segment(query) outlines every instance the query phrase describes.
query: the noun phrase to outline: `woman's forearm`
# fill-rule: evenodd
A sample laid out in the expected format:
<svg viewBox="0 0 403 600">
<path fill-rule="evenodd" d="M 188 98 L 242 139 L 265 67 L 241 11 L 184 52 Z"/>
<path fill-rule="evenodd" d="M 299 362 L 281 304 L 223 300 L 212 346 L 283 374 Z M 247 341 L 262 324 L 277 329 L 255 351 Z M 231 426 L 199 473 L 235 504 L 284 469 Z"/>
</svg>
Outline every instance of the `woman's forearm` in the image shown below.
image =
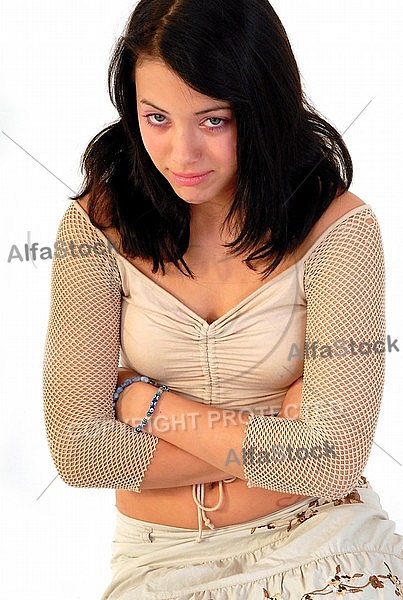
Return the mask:
<svg viewBox="0 0 403 600">
<path fill-rule="evenodd" d="M 152 460 L 146 472 L 142 482 L 142 489 L 155 489 L 179 487 L 190 485 L 194 483 L 208 483 L 225 479 L 232 476 L 197 457 L 161 439 L 160 439 Z M 129 378 L 135 377 L 138 373 L 131 369 L 126 367 L 120 367 L 118 371 L 118 385 Z"/>
<path fill-rule="evenodd" d="M 158 402 L 154 413 L 145 430 L 183 451 L 212 466 L 219 471 L 228 473 L 227 477 L 235 477 L 246 480 L 243 467 L 242 448 L 245 432 L 245 415 L 237 412 L 213 407 L 187 399 L 175 393 L 165 391 Z M 122 394 L 122 401 L 118 407 L 118 419 L 135 426 L 147 410 L 151 399 L 155 391 L 149 389 L 149 385 L 140 382 L 128 387 Z M 280 414 L 285 418 L 289 418 L 290 407 L 298 408 L 302 386 L 299 379 L 287 395 L 282 410 L 287 412 L 287 416 Z M 299 415 L 293 410 L 294 418 Z"/>
<path fill-rule="evenodd" d="M 173 445 L 160 439 L 152 460 L 142 481 L 142 489 L 153 489 L 170 488 L 188 486 L 197 483 L 208 483 L 222 480 L 232 477 L 229 473 L 222 471 L 197 457 L 180 449 Z"/>
</svg>

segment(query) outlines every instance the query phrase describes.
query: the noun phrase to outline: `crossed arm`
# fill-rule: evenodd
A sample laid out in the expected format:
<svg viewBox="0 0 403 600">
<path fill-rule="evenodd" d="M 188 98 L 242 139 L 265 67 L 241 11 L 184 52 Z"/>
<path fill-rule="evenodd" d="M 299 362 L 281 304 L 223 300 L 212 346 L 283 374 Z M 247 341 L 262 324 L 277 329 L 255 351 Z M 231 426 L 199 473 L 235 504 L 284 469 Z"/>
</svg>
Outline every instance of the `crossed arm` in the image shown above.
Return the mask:
<svg viewBox="0 0 403 600">
<path fill-rule="evenodd" d="M 203 483 L 234 477 L 245 480 L 241 459 L 239 465 L 234 461 L 228 461 L 229 452 L 234 451 L 238 457 L 242 457 L 242 445 L 246 422 L 231 413 L 232 418 L 228 418 L 228 411 L 216 409 L 212 412 L 211 407 L 184 398 L 171 392 L 165 392 L 157 403 L 156 411 L 144 430 L 160 438 L 159 444 L 142 483 L 142 489 L 148 489 L 189 485 L 196 482 Z M 122 392 L 116 407 L 117 419 L 129 425 L 137 424 L 148 409 L 151 400 L 156 390 L 148 384 L 139 382 L 131 385 Z M 302 378 L 296 381 L 288 390 L 279 416 L 298 418 L 302 392 Z M 118 383 L 137 374 L 125 368 L 120 368 Z M 155 426 L 162 417 L 165 427 Z M 188 424 L 185 427 L 176 424 Z"/>
<path fill-rule="evenodd" d="M 364 468 L 370 451 L 381 401 L 384 375 L 385 334 L 384 319 L 384 270 L 381 238 L 378 224 L 370 210 L 365 208 L 345 218 L 319 243 L 305 264 L 303 281 L 307 307 L 306 342 L 313 352 L 304 362 L 304 383 L 301 390 L 301 414 L 294 420 L 282 414 L 275 418 L 255 415 L 246 423 L 226 419 L 225 411 L 213 410 L 219 417 L 211 420 L 211 407 L 194 403 L 176 394 L 164 393 L 157 405 L 157 411 L 151 422 L 162 416 L 167 423 L 180 422 L 182 416 L 197 412 L 197 437 L 191 429 L 184 430 L 173 427 L 147 430 L 155 436 L 233 476 L 246 481 L 248 487 L 260 487 L 280 492 L 340 498 L 352 490 Z M 117 416 L 127 424 L 142 418 L 148 408 L 151 397 L 147 384 L 135 384 L 122 400 Z M 241 460 L 227 460 L 231 450 Z M 249 460 L 256 453 L 259 460 Z M 244 463 L 243 450 L 247 453 Z"/>
<path fill-rule="evenodd" d="M 132 384 L 118 403 L 118 421 L 114 418 L 111 400 L 116 383 L 121 317 L 122 283 L 115 259 L 110 253 L 60 257 L 53 262 L 51 310 L 44 361 L 44 401 L 46 427 L 52 456 L 64 482 L 77 487 L 106 487 L 139 491 L 141 487 L 170 487 L 234 476 L 247 481 L 247 485 L 282 492 L 338 498 L 351 490 L 365 465 L 371 446 L 382 394 L 384 367 L 384 332 L 383 294 L 384 272 L 381 239 L 377 222 L 368 208 L 345 219 L 322 240 L 305 264 L 304 286 L 307 303 L 307 341 L 311 344 L 347 340 L 352 342 L 351 351 L 330 359 L 326 354 L 304 362 L 304 381 L 300 415 L 297 419 L 268 417 L 256 415 L 247 423 L 225 419 L 225 410 L 212 422 L 209 407 L 167 392 L 163 395 L 150 425 L 161 415 L 180 423 L 182 414 L 198 413 L 197 428 L 170 427 L 153 431 L 153 435 L 137 435 L 124 423 L 143 418 L 154 392 L 149 384 Z M 98 244 L 101 238 L 84 215 L 73 206 L 67 210 L 58 232 L 58 240 Z M 231 449 L 239 456 L 243 447 L 263 454 L 267 446 L 301 448 L 304 464 L 296 463 L 292 455 L 281 461 L 264 461 L 241 465 L 227 459 Z"/>
<path fill-rule="evenodd" d="M 111 399 L 117 382 L 121 320 L 122 280 L 114 255 L 108 251 L 103 254 L 93 252 L 88 255 L 55 256 L 52 268 L 51 307 L 44 356 L 43 382 L 45 423 L 51 454 L 60 476 L 66 484 L 76 487 L 111 488 L 137 491 L 149 488 L 178 487 L 195 483 L 218 481 L 232 475 L 227 468 L 210 462 L 206 454 L 201 447 L 199 455 L 195 454 L 192 441 L 199 445 L 193 428 L 187 434 L 189 451 L 180 447 L 172 438 L 166 439 L 162 435 L 134 434 L 130 427 L 114 417 Z M 77 204 L 72 204 L 65 213 L 59 228 L 57 238 L 61 247 L 71 239 L 78 248 L 82 242 L 94 248 L 101 243 L 100 233 L 91 225 L 86 215 Z M 145 389 L 134 384 L 129 391 L 139 393 L 138 403 L 133 397 L 133 409 L 128 418 L 142 417 L 148 408 L 154 390 L 147 383 Z M 196 406 L 186 405 L 185 411 L 198 412 L 202 407 L 198 402 Z M 244 424 L 233 429 L 238 436 L 245 429 Z M 124 379 L 134 373 L 125 371 L 119 375 Z M 212 432 L 217 432 L 218 422 Z"/>
</svg>

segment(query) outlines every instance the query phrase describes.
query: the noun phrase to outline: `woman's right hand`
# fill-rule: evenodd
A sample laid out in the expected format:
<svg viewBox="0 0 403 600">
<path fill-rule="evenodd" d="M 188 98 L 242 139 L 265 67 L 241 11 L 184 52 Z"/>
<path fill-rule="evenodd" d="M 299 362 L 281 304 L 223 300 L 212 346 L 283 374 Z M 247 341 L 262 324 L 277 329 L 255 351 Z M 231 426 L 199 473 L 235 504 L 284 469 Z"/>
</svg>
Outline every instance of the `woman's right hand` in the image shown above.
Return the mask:
<svg viewBox="0 0 403 600">
<path fill-rule="evenodd" d="M 285 397 L 280 411 L 277 416 L 288 419 L 297 420 L 300 414 L 300 408 L 302 397 L 302 377 L 299 377 L 290 387 L 287 392 Z"/>
</svg>

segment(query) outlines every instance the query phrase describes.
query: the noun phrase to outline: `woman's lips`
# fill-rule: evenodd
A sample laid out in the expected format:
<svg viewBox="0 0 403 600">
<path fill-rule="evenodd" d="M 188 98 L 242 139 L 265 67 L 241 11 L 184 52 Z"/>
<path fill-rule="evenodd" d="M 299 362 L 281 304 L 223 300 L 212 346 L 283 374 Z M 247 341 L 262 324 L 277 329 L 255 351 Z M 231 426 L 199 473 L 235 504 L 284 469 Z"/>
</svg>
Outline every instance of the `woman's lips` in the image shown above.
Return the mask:
<svg viewBox="0 0 403 600">
<path fill-rule="evenodd" d="M 175 173 L 171 171 L 172 176 L 175 182 L 183 186 L 194 186 L 199 184 L 205 180 L 211 172 L 211 171 L 203 173 Z"/>
</svg>

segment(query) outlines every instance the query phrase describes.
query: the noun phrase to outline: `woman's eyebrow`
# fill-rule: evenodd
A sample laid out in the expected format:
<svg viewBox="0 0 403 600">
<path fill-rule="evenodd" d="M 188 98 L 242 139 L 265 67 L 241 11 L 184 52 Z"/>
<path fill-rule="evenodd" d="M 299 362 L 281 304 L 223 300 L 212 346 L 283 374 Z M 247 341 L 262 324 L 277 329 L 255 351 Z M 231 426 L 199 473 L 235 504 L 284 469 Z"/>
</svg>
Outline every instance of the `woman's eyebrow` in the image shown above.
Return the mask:
<svg viewBox="0 0 403 600">
<path fill-rule="evenodd" d="M 198 115 L 200 115 L 205 114 L 211 112 L 222 110 L 230 110 L 232 106 L 226 105 L 218 105 L 220 106 L 209 107 L 211 108 L 201 110 L 193 114 Z M 147 105 L 159 111 L 169 115 L 169 112 L 157 106 L 151 102 L 145 99 L 141 99 L 139 103 Z"/>
</svg>

